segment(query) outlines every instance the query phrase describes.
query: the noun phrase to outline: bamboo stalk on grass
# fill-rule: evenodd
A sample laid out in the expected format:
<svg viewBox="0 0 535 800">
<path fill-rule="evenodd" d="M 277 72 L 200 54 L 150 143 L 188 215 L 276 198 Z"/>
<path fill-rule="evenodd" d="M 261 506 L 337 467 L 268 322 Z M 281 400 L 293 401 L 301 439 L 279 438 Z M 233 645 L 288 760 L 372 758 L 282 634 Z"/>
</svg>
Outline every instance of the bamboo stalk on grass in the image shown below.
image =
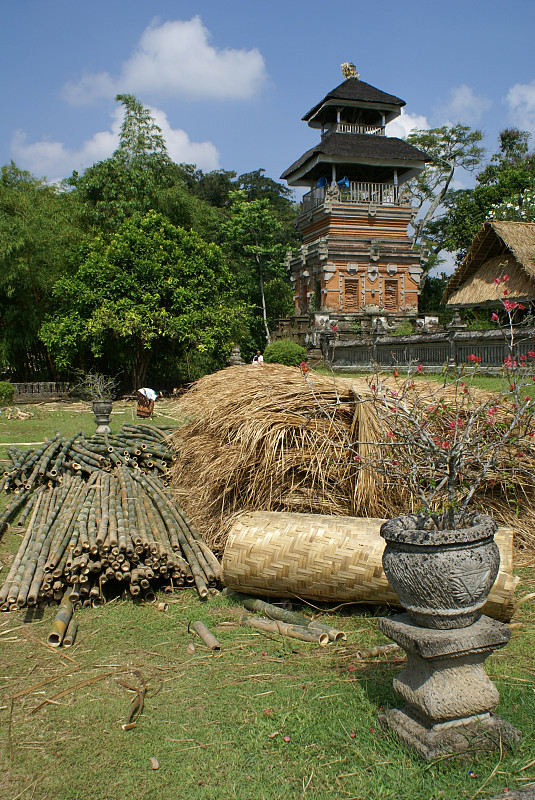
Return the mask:
<svg viewBox="0 0 535 800">
<path fill-rule="evenodd" d="M 198 634 L 207 647 L 211 650 L 220 650 L 221 646 L 219 642 L 216 638 L 201 621 L 195 621 L 192 625 L 193 630 Z"/>
<path fill-rule="evenodd" d="M 42 499 L 44 487 L 36 493 L 36 498 L 31 519 L 22 542 L 16 555 L 13 561 L 5 581 L 0 589 L 0 607 L 4 610 L 8 610 L 10 605 L 16 601 L 16 594 L 13 600 L 9 599 L 12 584 L 23 560 L 33 534 L 33 522 L 37 516 Z"/>
<path fill-rule="evenodd" d="M 30 491 L 26 489 L 14 497 L 6 507 L 0 517 L 0 537 L 7 529 L 9 524 L 19 511 L 27 502 L 30 495 Z"/>
<path fill-rule="evenodd" d="M 240 624 L 255 628 L 270 633 L 279 633 L 284 636 L 298 639 L 302 641 L 315 643 L 321 646 L 326 646 L 329 642 L 329 637 L 327 633 L 313 630 L 308 627 L 290 624 L 282 621 L 247 615 L 243 615 L 240 619 Z"/>
<path fill-rule="evenodd" d="M 8 596 L 8 600 L 11 605 L 18 604 L 18 598 L 21 588 L 24 593 L 25 581 L 32 575 L 35 568 L 35 546 L 42 529 L 42 522 L 46 517 L 50 500 L 50 493 L 43 492 L 42 499 L 35 516 L 35 520 L 32 526 L 31 535 L 17 571 L 12 581 Z M 29 588 L 29 582 L 26 588 L 26 593 Z"/>
<path fill-rule="evenodd" d="M 246 608 L 251 611 L 260 612 L 270 619 L 284 622 L 301 627 L 305 627 L 314 632 L 326 633 L 331 641 L 347 640 L 344 632 L 310 618 L 282 608 L 257 598 L 225 588 L 222 594 L 232 600 L 239 602 Z"/>
<path fill-rule="evenodd" d="M 73 607 L 71 599 L 64 597 L 61 603 L 58 611 L 56 615 L 49 633 L 47 637 L 47 643 L 53 647 L 60 647 L 73 614 Z"/>
<path fill-rule="evenodd" d="M 62 644 L 64 648 L 71 648 L 74 644 L 78 629 L 78 621 L 72 618 L 71 619 L 68 624 L 63 640 Z M 96 598 L 91 601 L 94 603 Z"/>
</svg>

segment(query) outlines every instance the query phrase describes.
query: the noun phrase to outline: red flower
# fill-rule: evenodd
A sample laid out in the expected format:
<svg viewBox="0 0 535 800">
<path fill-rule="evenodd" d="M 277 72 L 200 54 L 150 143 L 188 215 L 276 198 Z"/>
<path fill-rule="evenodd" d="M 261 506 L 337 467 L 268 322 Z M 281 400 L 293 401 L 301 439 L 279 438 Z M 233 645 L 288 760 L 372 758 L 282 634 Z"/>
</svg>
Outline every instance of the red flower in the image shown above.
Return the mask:
<svg viewBox="0 0 535 800">
<path fill-rule="evenodd" d="M 509 280 L 509 276 L 506 274 L 502 276 L 502 282 L 505 282 Z"/>
<path fill-rule="evenodd" d="M 395 378 L 399 377 L 399 372 L 396 370 L 394 370 L 393 375 Z"/>
<path fill-rule="evenodd" d="M 419 364 L 416 369 L 417 369 L 417 372 L 420 373 L 422 372 L 423 366 L 422 364 Z"/>
<path fill-rule="evenodd" d="M 500 278 L 494 278 L 494 283 L 497 285 L 501 284 L 500 283 Z"/>
<path fill-rule="evenodd" d="M 493 312 L 491 315 L 491 320 L 494 321 L 499 321 L 499 318 L 496 312 Z"/>
<path fill-rule="evenodd" d="M 478 363 L 482 361 L 482 357 L 481 356 L 477 356 L 474 354 L 470 354 L 467 356 L 467 360 L 473 363 Z"/>
</svg>

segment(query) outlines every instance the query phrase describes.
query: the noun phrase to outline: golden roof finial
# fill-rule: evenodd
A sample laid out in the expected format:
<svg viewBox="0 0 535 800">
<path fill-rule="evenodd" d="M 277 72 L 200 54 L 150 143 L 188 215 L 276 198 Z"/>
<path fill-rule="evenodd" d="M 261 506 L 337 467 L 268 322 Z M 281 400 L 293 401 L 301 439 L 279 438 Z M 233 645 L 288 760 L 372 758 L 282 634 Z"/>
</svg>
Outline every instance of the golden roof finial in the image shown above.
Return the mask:
<svg viewBox="0 0 535 800">
<path fill-rule="evenodd" d="M 360 78 L 359 74 L 356 70 L 355 65 L 351 62 L 344 62 L 341 67 L 343 74 L 346 79 L 353 78 L 359 79 Z"/>
</svg>

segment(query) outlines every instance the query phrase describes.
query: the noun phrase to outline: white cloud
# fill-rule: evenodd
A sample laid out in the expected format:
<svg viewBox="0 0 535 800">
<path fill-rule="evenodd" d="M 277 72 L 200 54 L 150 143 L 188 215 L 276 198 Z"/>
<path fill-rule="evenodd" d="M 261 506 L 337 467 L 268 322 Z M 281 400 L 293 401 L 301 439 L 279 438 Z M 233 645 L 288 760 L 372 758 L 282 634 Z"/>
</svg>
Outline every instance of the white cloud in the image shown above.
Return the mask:
<svg viewBox="0 0 535 800">
<path fill-rule="evenodd" d="M 117 107 L 114 112 L 109 130 L 97 132 L 78 149 L 70 149 L 63 142 L 44 140 L 28 144 L 26 134 L 20 130 L 15 132 L 11 145 L 11 153 L 17 164 L 37 176 L 45 176 L 53 183 L 71 174 L 73 170 L 81 171 L 96 162 L 108 158 L 117 147 L 119 140 L 119 132 L 123 117 L 123 109 Z M 205 171 L 219 168 L 219 155 L 215 145 L 208 141 L 202 142 L 192 142 L 184 130 L 172 128 L 165 113 L 158 109 L 150 109 L 152 115 L 161 129 L 171 159 L 178 163 L 193 163 Z"/>
<path fill-rule="evenodd" d="M 471 87 L 464 84 L 452 89 L 448 101 L 438 109 L 437 113 L 448 121 L 448 124 L 455 124 L 459 123 L 471 125 L 478 123 L 483 115 L 492 106 L 492 101 L 485 97 L 476 95 Z"/>
<path fill-rule="evenodd" d="M 387 136 L 403 138 L 409 134 L 412 130 L 426 130 L 430 128 L 429 124 L 426 117 L 421 115 L 414 115 L 406 113 L 402 107 L 401 112 L 401 116 L 386 125 L 386 131 Z"/>
<path fill-rule="evenodd" d="M 27 143 L 27 135 L 21 130 L 17 130 L 12 137 L 11 150 L 14 159 L 18 165 L 39 177 L 45 177 L 53 183 L 71 174 L 73 170 L 81 170 L 93 163 L 108 157 L 117 146 L 117 137 L 109 131 L 98 132 L 84 142 L 81 148 L 77 150 L 68 148 L 63 142 L 43 140 L 32 143 Z"/>
<path fill-rule="evenodd" d="M 515 125 L 524 130 L 528 130 L 535 135 L 535 80 L 527 84 L 515 84 L 509 91 L 506 97 L 506 101 L 509 105 L 511 117 Z"/>
<path fill-rule="evenodd" d="M 74 104 L 87 104 L 100 97 L 112 97 L 116 94 L 126 92 L 137 93 L 156 92 L 163 95 L 203 98 L 247 99 L 255 95 L 266 82 L 266 73 L 264 60 L 259 50 L 217 49 L 209 43 L 210 34 L 198 15 L 187 21 L 174 21 L 148 27 L 143 33 L 138 45 L 128 60 L 124 62 L 120 77 L 113 77 L 108 72 L 88 73 L 77 81 L 66 84 L 62 92 L 68 101 Z"/>
<path fill-rule="evenodd" d="M 158 109 L 150 108 L 151 115 L 162 130 L 162 134 L 165 141 L 170 158 L 177 163 L 191 163 L 195 164 L 204 171 L 211 171 L 219 168 L 219 154 L 217 149 L 211 141 L 199 142 L 191 142 L 185 130 L 172 128 L 165 113 Z"/>
</svg>

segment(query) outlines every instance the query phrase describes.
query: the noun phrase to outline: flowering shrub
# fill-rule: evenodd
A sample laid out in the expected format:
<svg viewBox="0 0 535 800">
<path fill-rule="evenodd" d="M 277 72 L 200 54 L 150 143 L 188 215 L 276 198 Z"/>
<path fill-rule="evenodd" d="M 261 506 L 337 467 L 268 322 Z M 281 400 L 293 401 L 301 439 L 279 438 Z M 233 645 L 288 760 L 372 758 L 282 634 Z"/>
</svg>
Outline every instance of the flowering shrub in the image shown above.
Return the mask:
<svg viewBox="0 0 535 800">
<path fill-rule="evenodd" d="M 492 394 L 474 389 L 474 378 L 482 361 L 482 356 L 468 354 L 467 363 L 454 370 L 444 368 L 442 384 L 418 380 L 423 365 L 410 364 L 405 378 L 401 380 L 396 369 L 390 377 L 376 371 L 369 383 L 371 396 L 358 398 L 357 403 L 370 404 L 380 434 L 366 441 L 360 428 L 357 441 L 347 441 L 346 446 L 353 469 L 368 471 L 383 482 L 382 491 L 398 491 L 403 486 L 421 512 L 421 525 L 432 519 L 437 528 L 462 526 L 463 516 L 476 492 L 489 487 L 522 486 L 524 479 L 534 486 L 535 426 L 535 405 L 525 388 L 535 380 L 535 350 L 520 355 L 515 339 L 514 316 L 521 305 L 501 298 L 505 322 L 500 324 L 509 351 L 502 368 L 500 391 Z M 497 281 L 503 294 L 507 275 Z"/>
<path fill-rule="evenodd" d="M 518 196 L 505 201 L 499 204 L 492 205 L 489 211 L 487 219 L 492 220 L 517 221 L 532 222 L 535 220 L 535 186 L 528 188 Z"/>
</svg>

